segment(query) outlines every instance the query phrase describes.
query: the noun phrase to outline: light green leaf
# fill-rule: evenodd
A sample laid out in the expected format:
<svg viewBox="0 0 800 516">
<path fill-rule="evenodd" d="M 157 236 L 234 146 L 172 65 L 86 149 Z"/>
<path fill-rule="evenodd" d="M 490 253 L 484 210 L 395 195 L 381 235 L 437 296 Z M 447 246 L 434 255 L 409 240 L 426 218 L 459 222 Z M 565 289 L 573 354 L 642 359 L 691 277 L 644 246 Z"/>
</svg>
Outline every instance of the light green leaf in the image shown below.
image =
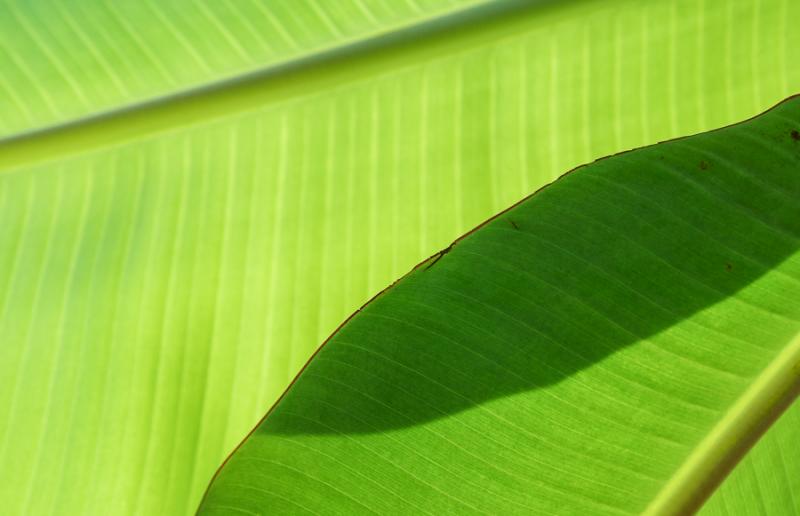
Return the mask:
<svg viewBox="0 0 800 516">
<path fill-rule="evenodd" d="M 656 0 L 489 2 L 406 0 L 188 2 L 177 0 L 124 3 L 81 0 L 71 2 L 8 0 L 0 4 L 0 156 L 0 462 L 0 506 L 8 514 L 180 514 L 193 512 L 214 470 L 281 393 L 317 345 L 357 306 L 453 238 L 574 166 L 617 151 L 726 124 L 753 115 L 800 88 L 800 68 L 793 66 L 790 50 L 800 47 L 800 35 L 787 21 L 800 17 L 800 5 L 792 1 Z"/>
<path fill-rule="evenodd" d="M 800 391 L 800 203 L 800 97 L 795 97 L 756 119 L 743 124 L 618 155 L 575 170 L 454 243 L 447 251 L 426 261 L 358 311 L 319 350 L 263 422 L 230 459 L 212 485 L 200 513 L 374 513 L 685 514 L 698 508 L 750 445 Z M 736 499 L 736 511 L 749 506 Z"/>
</svg>

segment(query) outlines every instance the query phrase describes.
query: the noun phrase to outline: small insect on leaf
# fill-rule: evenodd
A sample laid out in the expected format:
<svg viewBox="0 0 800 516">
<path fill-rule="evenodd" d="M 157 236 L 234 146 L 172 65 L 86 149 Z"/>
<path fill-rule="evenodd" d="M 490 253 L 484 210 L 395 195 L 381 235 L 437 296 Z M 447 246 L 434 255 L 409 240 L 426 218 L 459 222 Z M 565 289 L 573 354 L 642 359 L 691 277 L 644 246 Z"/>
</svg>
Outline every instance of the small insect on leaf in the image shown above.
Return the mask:
<svg viewBox="0 0 800 516">
<path fill-rule="evenodd" d="M 431 262 L 424 270 L 426 271 L 432 267 L 434 265 L 446 254 L 451 250 L 454 244 L 455 243 L 451 243 L 448 247 L 438 252 L 435 257 Z"/>
</svg>

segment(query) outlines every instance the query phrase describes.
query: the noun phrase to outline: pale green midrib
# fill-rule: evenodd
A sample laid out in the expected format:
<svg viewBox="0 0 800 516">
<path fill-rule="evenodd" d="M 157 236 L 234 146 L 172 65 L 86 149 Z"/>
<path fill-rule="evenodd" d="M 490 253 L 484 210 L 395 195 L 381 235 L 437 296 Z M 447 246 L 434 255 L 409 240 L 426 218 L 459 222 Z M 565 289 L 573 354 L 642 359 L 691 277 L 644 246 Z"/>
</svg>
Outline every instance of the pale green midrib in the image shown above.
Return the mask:
<svg viewBox="0 0 800 516">
<path fill-rule="evenodd" d="M 689 455 L 677 471 L 666 483 L 644 512 L 647 515 L 671 515 L 692 513 L 698 509 L 751 447 L 800 393 L 800 334 L 797 334 L 769 365 L 761 373 L 729 409 L 723 417 Z"/>
<path fill-rule="evenodd" d="M 404 20 L 397 24 L 389 25 L 357 35 L 344 38 L 331 43 L 308 49 L 304 49 L 296 54 L 259 66 L 245 66 L 213 79 L 185 85 L 157 95 L 135 99 L 113 106 L 52 123 L 23 128 L 19 130 L 0 135 L 0 144 L 7 140 L 17 139 L 42 132 L 55 130 L 81 123 L 89 119 L 109 116 L 120 112 L 138 108 L 143 105 L 162 101 L 183 94 L 225 83 L 244 76 L 256 75 L 270 69 L 285 66 L 294 61 L 307 59 L 319 54 L 323 54 L 344 46 L 356 44 L 368 39 L 383 37 L 391 33 L 407 29 L 412 26 L 429 22 L 468 9 L 472 9 L 496 0 L 474 0 L 461 5 L 456 9 L 442 9 L 408 20 Z"/>
<path fill-rule="evenodd" d="M 235 115 L 252 109 L 293 98 L 300 97 L 358 79 L 405 67 L 448 52 L 460 52 L 486 42 L 506 38 L 530 27 L 532 14 L 552 13 L 557 1 L 500 0 L 496 2 L 475 4 L 366 38 L 310 54 L 235 77 L 41 129 L 0 139 L 0 172 L 139 139 L 183 127 Z M 562 15 L 569 10 L 559 5 L 558 13 Z"/>
</svg>

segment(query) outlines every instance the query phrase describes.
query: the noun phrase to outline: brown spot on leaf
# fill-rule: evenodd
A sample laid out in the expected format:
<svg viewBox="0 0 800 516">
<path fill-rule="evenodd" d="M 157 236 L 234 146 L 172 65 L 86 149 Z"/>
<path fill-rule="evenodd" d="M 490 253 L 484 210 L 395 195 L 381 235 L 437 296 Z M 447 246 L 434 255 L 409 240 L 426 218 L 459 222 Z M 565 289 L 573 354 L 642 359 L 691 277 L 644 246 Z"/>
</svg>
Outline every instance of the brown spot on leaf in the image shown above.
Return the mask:
<svg viewBox="0 0 800 516">
<path fill-rule="evenodd" d="M 800 131 L 796 130 L 792 130 L 790 133 L 792 139 L 796 141 L 800 141 Z"/>
<path fill-rule="evenodd" d="M 730 272 L 731 271 L 733 267 L 731 263 L 726 263 L 725 265 L 726 271 Z"/>
<path fill-rule="evenodd" d="M 707 170 L 710 166 L 708 162 L 704 160 L 701 160 L 699 163 L 699 168 L 702 170 Z"/>
</svg>

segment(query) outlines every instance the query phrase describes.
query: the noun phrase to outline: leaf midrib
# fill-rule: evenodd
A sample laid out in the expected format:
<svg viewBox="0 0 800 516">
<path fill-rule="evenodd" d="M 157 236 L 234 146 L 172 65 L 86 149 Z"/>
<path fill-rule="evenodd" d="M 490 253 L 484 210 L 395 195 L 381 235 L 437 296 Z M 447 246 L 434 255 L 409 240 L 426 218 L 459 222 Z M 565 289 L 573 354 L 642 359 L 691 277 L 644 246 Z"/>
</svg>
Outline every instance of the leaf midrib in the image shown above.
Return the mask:
<svg viewBox="0 0 800 516">
<path fill-rule="evenodd" d="M 681 465 L 667 481 L 643 514 L 652 516 L 659 515 L 690 514 L 698 510 L 751 448 L 800 394 L 800 334 L 797 334 L 754 380 L 712 429 L 692 451 Z"/>
<path fill-rule="evenodd" d="M 544 23 L 554 14 L 567 15 L 571 9 L 587 0 L 571 0 L 568 7 L 554 0 L 500 0 L 496 2 L 479 2 L 391 29 L 343 44 L 322 49 L 230 78 L 46 127 L 0 139 L 0 173 L 6 171 L 100 148 L 123 144 L 194 125 L 229 117 L 275 103 L 305 96 L 363 78 L 412 66 L 446 53 L 461 53 L 487 42 L 503 40 L 531 28 L 533 15 L 538 23 Z"/>
</svg>

